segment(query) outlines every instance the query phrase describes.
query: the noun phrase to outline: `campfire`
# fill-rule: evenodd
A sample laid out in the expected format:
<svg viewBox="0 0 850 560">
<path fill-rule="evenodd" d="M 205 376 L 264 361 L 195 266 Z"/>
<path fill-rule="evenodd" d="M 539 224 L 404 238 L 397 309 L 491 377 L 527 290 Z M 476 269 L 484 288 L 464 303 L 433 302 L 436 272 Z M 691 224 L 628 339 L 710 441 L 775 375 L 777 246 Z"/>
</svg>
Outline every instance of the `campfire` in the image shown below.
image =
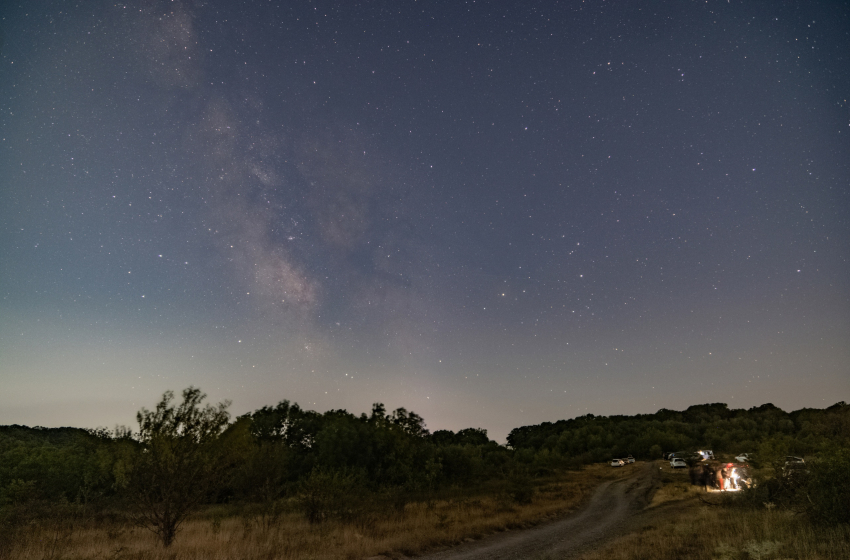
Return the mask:
<svg viewBox="0 0 850 560">
<path fill-rule="evenodd" d="M 690 468 L 691 484 L 703 486 L 709 492 L 736 492 L 753 486 L 748 464 L 707 461 L 696 464 Z"/>
</svg>

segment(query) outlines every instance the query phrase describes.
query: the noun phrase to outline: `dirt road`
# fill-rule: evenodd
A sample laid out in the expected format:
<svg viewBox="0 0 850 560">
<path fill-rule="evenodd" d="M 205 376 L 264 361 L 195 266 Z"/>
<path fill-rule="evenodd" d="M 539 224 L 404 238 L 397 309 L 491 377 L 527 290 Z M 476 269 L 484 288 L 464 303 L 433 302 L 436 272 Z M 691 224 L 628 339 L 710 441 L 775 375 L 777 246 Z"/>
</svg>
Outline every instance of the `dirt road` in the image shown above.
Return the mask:
<svg viewBox="0 0 850 560">
<path fill-rule="evenodd" d="M 418 560 L 501 560 L 516 559 L 531 560 L 568 559 L 587 551 L 620 534 L 632 525 L 633 517 L 648 503 L 654 488 L 657 469 L 653 469 L 652 463 L 634 465 L 636 472 L 628 478 L 603 484 L 596 491 L 585 507 L 565 518 L 526 530 L 495 534 L 478 541 L 466 543 L 453 548 L 421 556 Z"/>
</svg>

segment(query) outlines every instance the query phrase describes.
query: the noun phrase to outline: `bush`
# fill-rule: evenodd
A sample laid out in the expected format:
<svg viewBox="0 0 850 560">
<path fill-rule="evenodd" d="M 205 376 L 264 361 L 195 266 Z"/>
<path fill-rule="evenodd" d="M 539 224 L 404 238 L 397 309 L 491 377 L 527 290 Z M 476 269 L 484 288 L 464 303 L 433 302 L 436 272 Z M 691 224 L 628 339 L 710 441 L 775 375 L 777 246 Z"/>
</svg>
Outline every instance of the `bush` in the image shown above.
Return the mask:
<svg viewBox="0 0 850 560">
<path fill-rule="evenodd" d="M 828 524 L 843 523 L 850 523 L 850 449 L 844 448 L 839 448 L 823 454 L 821 458 L 812 462 L 809 466 L 809 471 L 805 488 L 808 505 L 808 512 L 814 521 Z"/>
<path fill-rule="evenodd" d="M 507 482 L 507 492 L 512 501 L 518 504 L 527 504 L 531 503 L 535 492 L 533 481 L 526 469 L 516 469 L 509 476 Z"/>
<path fill-rule="evenodd" d="M 344 470 L 333 471 L 317 468 L 301 483 L 297 503 L 298 507 L 310 523 L 319 523 L 332 519 L 338 519 L 344 521 L 355 521 L 369 510 L 370 494 L 363 484 L 363 478 L 362 474 Z"/>
<path fill-rule="evenodd" d="M 850 448 L 838 448 L 825 453 L 820 457 L 805 464 L 805 469 L 783 469 L 777 461 L 774 466 L 775 476 L 758 480 L 755 486 L 735 495 L 724 495 L 726 505 L 749 508 L 776 507 L 808 515 L 812 521 L 822 524 L 833 524 L 850 523 Z"/>
<path fill-rule="evenodd" d="M 228 424 L 228 400 L 216 406 L 200 406 L 206 396 L 198 389 L 191 387 L 183 391 L 183 402 L 175 407 L 173 392 L 167 390 L 153 412 L 143 408 L 136 414 L 140 429 L 138 436 L 140 447 L 135 454 L 127 488 L 127 496 L 135 514 L 135 523 L 154 532 L 166 548 L 170 546 L 187 516 L 220 485 L 225 471 L 227 457 L 217 445 L 222 432 Z"/>
<path fill-rule="evenodd" d="M 8 503 L 0 508 L 0 560 L 24 557 L 19 554 L 37 541 L 43 548 L 43 558 L 50 558 L 61 556 L 61 552 L 66 549 L 74 533 L 85 519 L 83 507 L 79 504 L 70 503 L 66 500 L 51 501 L 34 498 L 29 498 L 21 501 Z"/>
</svg>

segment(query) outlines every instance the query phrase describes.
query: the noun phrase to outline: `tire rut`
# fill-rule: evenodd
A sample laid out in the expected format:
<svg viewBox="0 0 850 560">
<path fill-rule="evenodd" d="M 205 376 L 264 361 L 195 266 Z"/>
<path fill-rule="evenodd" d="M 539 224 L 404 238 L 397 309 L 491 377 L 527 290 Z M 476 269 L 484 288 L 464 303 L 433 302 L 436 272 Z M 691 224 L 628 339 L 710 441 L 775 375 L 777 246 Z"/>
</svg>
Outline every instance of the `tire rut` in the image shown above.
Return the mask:
<svg viewBox="0 0 850 560">
<path fill-rule="evenodd" d="M 619 534 L 631 517 L 648 503 L 655 486 L 655 478 L 651 463 L 647 463 L 629 478 L 605 483 L 596 490 L 588 503 L 580 510 L 564 518 L 526 530 L 492 535 L 478 541 L 462 544 L 452 548 L 420 556 L 418 560 L 497 560 L 571 558 Z"/>
</svg>

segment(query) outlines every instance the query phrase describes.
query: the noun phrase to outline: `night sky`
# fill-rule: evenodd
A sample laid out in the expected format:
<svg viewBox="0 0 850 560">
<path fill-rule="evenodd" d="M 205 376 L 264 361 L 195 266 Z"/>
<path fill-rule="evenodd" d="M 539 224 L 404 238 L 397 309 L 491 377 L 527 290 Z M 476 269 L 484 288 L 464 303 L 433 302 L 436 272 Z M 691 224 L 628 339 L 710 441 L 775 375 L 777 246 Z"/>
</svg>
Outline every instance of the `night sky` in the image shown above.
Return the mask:
<svg viewBox="0 0 850 560">
<path fill-rule="evenodd" d="M 134 424 L 137 409 L 154 405 L 164 390 L 198 386 L 214 401 L 232 398 L 234 416 L 286 399 L 318 412 L 342 407 L 359 415 L 378 401 L 420 413 L 431 430 L 483 427 L 499 442 L 513 427 L 583 415 L 637 414 L 718 401 L 743 409 L 769 402 L 789 411 L 850 400 L 850 6 L 847 2 L 635 1 L 502 2 L 442 1 L 238 2 L 211 0 L 121 3 L 43 1 L 2 3 L 0 66 L 0 424 L 92 427 Z"/>
</svg>

